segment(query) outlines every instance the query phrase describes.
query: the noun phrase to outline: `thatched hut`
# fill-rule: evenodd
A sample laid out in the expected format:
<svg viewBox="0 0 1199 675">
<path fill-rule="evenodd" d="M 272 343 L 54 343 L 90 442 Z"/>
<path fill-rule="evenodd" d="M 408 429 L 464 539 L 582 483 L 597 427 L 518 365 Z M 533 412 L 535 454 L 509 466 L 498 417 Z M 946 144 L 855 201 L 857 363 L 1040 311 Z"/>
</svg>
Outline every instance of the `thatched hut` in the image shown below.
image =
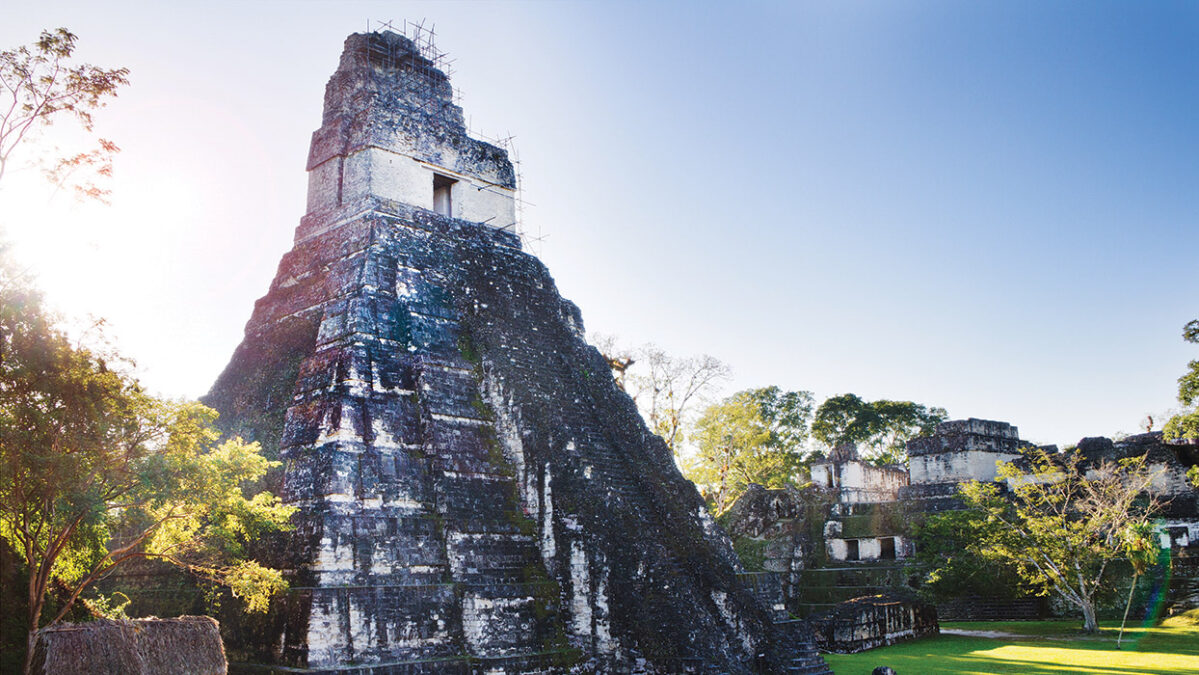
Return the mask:
<svg viewBox="0 0 1199 675">
<path fill-rule="evenodd" d="M 103 620 L 80 624 L 58 624 L 38 631 L 33 648 L 33 673 L 44 675 L 226 675 L 227 662 L 220 636 L 218 623 L 210 617 L 184 616 L 173 619 Z"/>
</svg>

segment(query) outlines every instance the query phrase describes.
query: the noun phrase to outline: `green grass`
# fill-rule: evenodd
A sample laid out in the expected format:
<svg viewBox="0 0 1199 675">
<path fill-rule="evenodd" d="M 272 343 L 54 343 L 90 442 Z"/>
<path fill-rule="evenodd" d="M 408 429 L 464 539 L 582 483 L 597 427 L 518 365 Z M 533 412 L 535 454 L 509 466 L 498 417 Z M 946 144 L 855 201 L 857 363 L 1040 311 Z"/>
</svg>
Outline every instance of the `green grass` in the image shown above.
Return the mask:
<svg viewBox="0 0 1199 675">
<path fill-rule="evenodd" d="M 941 628 L 1010 633 L 1018 637 L 991 638 L 945 635 L 849 655 L 827 654 L 824 658 L 837 675 L 869 675 L 876 666 L 891 666 L 900 675 L 968 674 L 973 675 L 1017 674 L 1024 675 L 1062 675 L 1068 673 L 1087 673 L 1107 675 L 1135 674 L 1199 673 L 1199 626 L 1175 622 L 1171 625 L 1146 628 L 1136 626 L 1126 629 L 1122 649 L 1115 648 L 1119 622 L 1101 622 L 1101 633 L 1094 635 L 1081 634 L 1078 621 L 1040 621 L 1036 622 L 945 622 Z"/>
</svg>

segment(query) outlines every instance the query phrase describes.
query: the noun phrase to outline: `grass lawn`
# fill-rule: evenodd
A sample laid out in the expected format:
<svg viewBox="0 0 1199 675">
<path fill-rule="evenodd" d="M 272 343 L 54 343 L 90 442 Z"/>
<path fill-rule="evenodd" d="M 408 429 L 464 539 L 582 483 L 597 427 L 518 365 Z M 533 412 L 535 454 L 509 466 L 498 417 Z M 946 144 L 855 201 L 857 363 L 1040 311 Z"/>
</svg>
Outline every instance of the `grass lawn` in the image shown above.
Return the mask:
<svg viewBox="0 0 1199 675">
<path fill-rule="evenodd" d="M 1017 637 L 986 637 L 947 635 L 876 649 L 853 655 L 826 654 L 824 658 L 837 675 L 869 675 L 876 666 L 891 666 L 900 675 L 970 674 L 987 675 L 1006 673 L 1026 675 L 1061 675 L 1067 673 L 1088 673 L 1108 675 L 1130 674 L 1199 673 L 1199 625 L 1174 624 L 1147 628 L 1135 626 L 1126 630 L 1121 650 L 1117 650 L 1115 645 L 1119 622 L 1101 622 L 1101 633 L 1089 636 L 1079 633 L 1079 621 L 1042 621 L 1038 622 L 945 622 L 941 628 L 1009 633 Z"/>
</svg>

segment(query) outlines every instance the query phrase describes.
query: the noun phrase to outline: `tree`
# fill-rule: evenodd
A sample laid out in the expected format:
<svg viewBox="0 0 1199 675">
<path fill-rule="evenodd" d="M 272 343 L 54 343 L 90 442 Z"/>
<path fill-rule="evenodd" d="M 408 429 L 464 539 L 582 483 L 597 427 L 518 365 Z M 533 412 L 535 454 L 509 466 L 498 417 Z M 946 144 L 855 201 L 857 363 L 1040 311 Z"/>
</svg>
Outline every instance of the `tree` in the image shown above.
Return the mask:
<svg viewBox="0 0 1199 675">
<path fill-rule="evenodd" d="M 1013 564 L 1026 586 L 1043 595 L 1056 595 L 1076 607 L 1082 614 L 1085 632 L 1097 631 L 1095 599 L 1106 587 L 1109 564 L 1146 543 L 1140 536 L 1151 531 L 1151 517 L 1162 508 L 1160 502 L 1148 492 L 1153 478 L 1144 456 L 1100 464 L 1084 472 L 1077 450 L 1055 456 L 1036 448 L 1025 452 L 1030 470 L 1024 471 L 1009 463 L 1000 464 L 996 479 L 1009 487 L 1006 494 L 999 483 L 969 482 L 958 489 L 967 507 L 977 509 L 986 522 L 972 548 L 977 553 L 989 559 Z"/>
<path fill-rule="evenodd" d="M 595 346 L 607 362 L 612 372 L 615 383 L 622 391 L 626 391 L 625 380 L 625 374 L 636 362 L 632 352 L 617 344 L 617 340 L 615 336 L 603 334 L 597 334 L 592 339 Z"/>
<path fill-rule="evenodd" d="M 62 119 L 73 119 L 89 135 L 94 127 L 93 112 L 104 106 L 108 97 L 115 97 L 119 88 L 128 84 L 128 68 L 105 69 L 87 64 L 72 65 L 71 61 L 78 37 L 64 27 L 51 31 L 43 31 L 37 41 L 30 45 L 0 52 L 0 86 L 5 94 L 0 100 L 0 180 L 19 146 L 35 132 Z M 92 150 L 40 161 L 49 179 L 60 186 L 70 183 L 78 195 L 106 201 L 109 192 L 95 184 L 94 177 L 112 175 L 112 156 L 120 149 L 109 140 L 98 138 L 98 147 Z M 75 171 L 91 170 L 95 176 L 75 176 Z"/>
<path fill-rule="evenodd" d="M 1185 407 L 1183 411 L 1169 419 L 1163 429 L 1164 438 L 1171 440 L 1199 440 L 1199 360 L 1191 360 L 1188 365 L 1188 371 L 1179 378 L 1178 400 Z M 1199 344 L 1199 319 L 1188 322 L 1184 327 L 1183 338 L 1188 342 Z M 1199 469 L 1192 468 L 1192 479 L 1199 487 Z"/>
<path fill-rule="evenodd" d="M 687 476 L 698 483 L 713 487 L 715 507 L 718 513 L 724 511 L 751 482 L 771 487 L 780 487 L 794 482 L 803 464 L 803 446 L 807 438 L 807 428 L 813 405 L 811 392 L 786 392 L 772 386 L 737 393 L 707 408 L 698 421 L 693 439 L 698 446 L 698 456 L 686 468 Z"/>
<path fill-rule="evenodd" d="M 812 436 L 831 448 L 846 443 L 864 445 L 868 449 L 867 458 L 878 464 L 902 463 L 906 456 L 906 442 L 914 437 L 933 433 L 937 425 L 948 417 L 943 408 L 928 408 L 915 402 L 882 400 L 868 403 L 853 393 L 828 398 L 817 409 L 811 427 Z"/>
<path fill-rule="evenodd" d="M 990 525 L 982 512 L 974 508 L 929 514 L 913 526 L 913 536 L 916 546 L 915 560 L 928 570 L 919 591 L 934 601 L 944 601 L 974 596 L 1007 598 L 1018 596 L 1022 583 L 1014 564 L 1009 561 L 989 558 L 979 553 L 973 545 L 987 534 Z"/>
<path fill-rule="evenodd" d="M 1126 556 L 1134 572 L 1126 602 L 1116 646 L 1120 647 L 1137 582 L 1141 575 L 1145 574 L 1154 563 L 1158 562 L 1160 555 L 1164 552 L 1168 557 L 1168 551 L 1163 551 L 1156 541 L 1156 529 L 1152 523 L 1135 523 L 1128 526 L 1121 534 L 1119 541 L 1121 550 Z"/>
<path fill-rule="evenodd" d="M 813 411 L 814 401 L 812 393 L 808 391 L 784 391 L 775 385 L 743 392 L 750 403 L 756 407 L 760 416 L 769 428 L 771 434 L 770 448 L 798 452 L 808 440 L 810 423 Z"/>
<path fill-rule="evenodd" d="M 45 623 L 59 622 L 92 584 L 121 564 L 138 559 L 164 560 L 227 586 L 254 611 L 264 611 L 270 596 L 286 587 L 280 573 L 247 558 L 245 545 L 266 533 L 286 528 L 293 509 L 266 492 L 247 498 L 241 488 L 277 464 L 261 456 L 258 446 L 236 439 L 217 444 L 216 412 L 194 402 L 167 402 L 147 395 L 113 357 L 76 345 L 41 307 L 40 298 L 0 264 L 0 534 L 28 568 L 28 623 L 30 635 Z M 47 613 L 47 598 L 54 593 L 62 602 Z"/>
<path fill-rule="evenodd" d="M 708 355 L 680 358 L 669 355 L 657 345 L 647 344 L 632 353 L 617 349 L 609 340 L 604 353 L 610 364 L 624 364 L 615 375 L 620 386 L 628 391 L 638 406 L 650 429 L 665 440 L 672 451 L 677 452 L 691 417 L 693 408 L 720 382 L 729 378 L 730 371 L 727 365 Z"/>
</svg>

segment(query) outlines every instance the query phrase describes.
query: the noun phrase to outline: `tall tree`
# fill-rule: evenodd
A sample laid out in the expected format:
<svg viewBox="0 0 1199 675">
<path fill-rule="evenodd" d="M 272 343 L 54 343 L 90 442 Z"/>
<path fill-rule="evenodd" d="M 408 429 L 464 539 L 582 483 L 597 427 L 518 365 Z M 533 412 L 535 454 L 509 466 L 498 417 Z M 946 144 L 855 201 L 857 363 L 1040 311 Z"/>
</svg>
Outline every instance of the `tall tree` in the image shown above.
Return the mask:
<svg viewBox="0 0 1199 675">
<path fill-rule="evenodd" d="M 812 436 L 831 448 L 845 443 L 853 443 L 867 447 L 866 457 L 877 464 L 902 463 L 906 457 L 906 442 L 914 437 L 933 433 L 937 425 L 948 417 L 943 408 L 931 408 L 909 401 L 880 400 L 868 402 L 851 393 L 832 397 L 824 401 L 816 411 L 811 427 Z"/>
<path fill-rule="evenodd" d="M 159 559 L 226 585 L 254 611 L 263 611 L 270 596 L 286 586 L 279 571 L 264 567 L 246 556 L 246 544 L 267 532 L 286 528 L 292 511 L 267 492 L 245 497 L 241 486 L 260 478 L 274 464 L 262 457 L 257 446 L 235 439 L 218 444 L 214 411 L 196 403 L 160 401 L 146 394 L 132 377 L 122 372 L 119 360 L 75 344 L 42 308 L 38 297 L 0 263 L 0 534 L 28 568 L 28 624 L 30 632 L 63 619 L 82 593 L 113 568 L 136 559 Z M 61 589 L 59 607 L 47 612 L 47 599 L 52 587 Z"/>
<path fill-rule="evenodd" d="M 1178 401 L 1184 406 L 1184 410 L 1170 419 L 1163 429 L 1165 438 L 1172 440 L 1192 439 L 1199 440 L 1199 360 L 1191 360 L 1188 365 L 1188 370 L 1179 379 Z M 1188 322 L 1184 327 L 1182 339 L 1199 345 L 1199 319 Z M 1199 469 L 1192 468 L 1192 478 L 1199 486 Z"/>
<path fill-rule="evenodd" d="M 698 455 L 684 467 L 690 479 L 708 487 L 718 513 L 724 511 L 745 489 L 750 482 L 772 487 L 781 487 L 795 481 L 804 461 L 803 450 L 813 403 L 811 393 L 804 391 L 784 391 L 774 386 L 737 393 L 707 408 L 697 422 L 693 439 L 698 447 Z"/>
<path fill-rule="evenodd" d="M 774 385 L 741 392 L 757 409 L 760 417 L 766 422 L 771 434 L 769 446 L 777 450 L 798 453 L 807 442 L 814 404 L 814 399 L 811 391 L 785 391 Z"/>
<path fill-rule="evenodd" d="M 128 68 L 108 69 L 71 62 L 78 37 L 64 27 L 43 32 L 34 44 L 0 52 L 0 179 L 2 179 L 17 149 L 33 134 L 59 120 L 73 119 L 89 135 L 93 130 L 95 111 L 104 106 L 107 98 L 116 96 L 119 88 L 128 84 Z M 97 184 L 97 178 L 111 176 L 112 156 L 120 149 L 108 139 L 99 138 L 95 149 L 54 157 L 39 157 L 38 162 L 52 182 L 61 185 L 69 184 L 78 195 L 105 201 L 109 192 Z"/>
<path fill-rule="evenodd" d="M 1097 631 L 1096 598 L 1112 581 L 1106 576 L 1110 563 L 1146 546 L 1145 535 L 1152 532 L 1151 521 L 1162 505 L 1148 492 L 1154 478 L 1143 456 L 1100 465 L 1084 472 L 1077 450 L 1055 456 L 1036 448 L 1025 455 L 1031 469 L 1024 471 L 1009 463 L 1000 464 L 996 480 L 1008 483 L 1007 495 L 998 483 L 971 482 L 960 487 L 959 493 L 968 507 L 976 509 L 986 520 L 971 548 L 977 553 L 993 560 L 1013 564 L 1026 585 L 1043 595 L 1055 595 L 1076 607 L 1082 615 L 1085 632 Z"/>
<path fill-rule="evenodd" d="M 694 416 L 694 408 L 723 381 L 730 377 L 730 368 L 716 358 L 706 355 L 687 357 L 672 356 L 656 345 L 647 344 L 634 351 L 621 350 L 609 339 L 603 352 L 612 366 L 619 385 L 632 396 L 651 430 L 664 439 L 673 452 L 677 452 L 686 435 L 685 430 Z"/>
</svg>

